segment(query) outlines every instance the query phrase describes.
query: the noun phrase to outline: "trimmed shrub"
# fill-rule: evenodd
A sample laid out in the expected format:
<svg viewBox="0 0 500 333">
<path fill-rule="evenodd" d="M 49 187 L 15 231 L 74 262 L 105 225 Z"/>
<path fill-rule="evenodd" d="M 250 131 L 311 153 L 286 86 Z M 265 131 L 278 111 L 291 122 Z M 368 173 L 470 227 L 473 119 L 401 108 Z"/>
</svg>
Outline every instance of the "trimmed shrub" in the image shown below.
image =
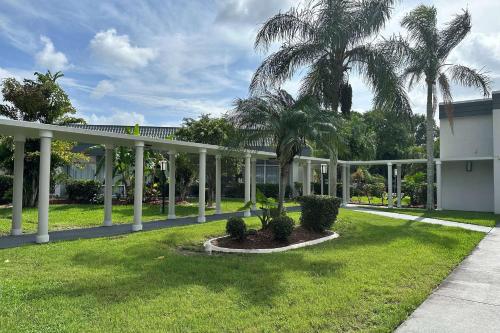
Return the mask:
<svg viewBox="0 0 500 333">
<path fill-rule="evenodd" d="M 311 231 L 319 232 L 323 232 L 331 228 L 336 219 L 340 205 L 340 199 L 335 197 L 311 195 L 312 196 L 304 196 L 299 198 L 298 200 L 302 207 L 302 212 L 300 222 L 303 227 Z"/>
<path fill-rule="evenodd" d="M 275 218 L 270 222 L 269 226 L 274 236 L 274 239 L 280 241 L 287 241 L 292 232 L 294 228 L 294 220 L 288 216 L 284 215 Z"/>
<path fill-rule="evenodd" d="M 236 239 L 240 241 L 242 241 L 246 238 L 247 228 L 247 227 L 244 221 L 241 217 L 232 217 L 227 220 L 226 227 L 226 231 L 230 236 L 231 238 Z"/>
<path fill-rule="evenodd" d="M 69 200 L 76 202 L 83 203 L 94 203 L 100 194 L 101 187 L 101 183 L 95 180 L 71 180 L 66 185 L 66 189 L 67 195 Z"/>
<path fill-rule="evenodd" d="M 13 180 L 13 177 L 8 175 L 0 175 L 0 203 L 4 204 L 5 203 L 10 203 L 12 200 Z"/>
</svg>

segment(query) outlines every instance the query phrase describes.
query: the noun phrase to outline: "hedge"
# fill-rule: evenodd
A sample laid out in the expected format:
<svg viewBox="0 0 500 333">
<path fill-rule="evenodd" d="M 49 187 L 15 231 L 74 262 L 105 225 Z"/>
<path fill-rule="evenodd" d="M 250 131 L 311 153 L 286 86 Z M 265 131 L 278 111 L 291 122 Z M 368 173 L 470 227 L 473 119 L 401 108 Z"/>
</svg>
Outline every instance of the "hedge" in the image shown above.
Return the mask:
<svg viewBox="0 0 500 333">
<path fill-rule="evenodd" d="M 97 200 L 100 195 L 101 187 L 101 183 L 95 180 L 71 180 L 66 185 L 66 189 L 67 195 L 69 200 L 80 203 L 93 203 Z"/>
</svg>

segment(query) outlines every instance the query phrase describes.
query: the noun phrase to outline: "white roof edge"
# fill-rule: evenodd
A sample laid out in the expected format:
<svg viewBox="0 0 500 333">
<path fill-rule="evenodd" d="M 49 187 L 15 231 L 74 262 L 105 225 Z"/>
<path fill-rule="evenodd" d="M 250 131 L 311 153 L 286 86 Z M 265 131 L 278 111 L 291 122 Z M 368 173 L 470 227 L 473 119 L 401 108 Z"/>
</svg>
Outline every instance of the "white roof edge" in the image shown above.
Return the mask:
<svg viewBox="0 0 500 333">
<path fill-rule="evenodd" d="M 491 96 L 490 98 L 483 98 L 467 100 L 454 101 L 450 104 L 461 104 L 474 102 L 491 101 L 493 101 L 492 100 Z M 444 102 L 440 102 L 439 105 L 445 105 L 445 103 Z M 499 92 L 500 94 L 500 91 Z"/>
</svg>

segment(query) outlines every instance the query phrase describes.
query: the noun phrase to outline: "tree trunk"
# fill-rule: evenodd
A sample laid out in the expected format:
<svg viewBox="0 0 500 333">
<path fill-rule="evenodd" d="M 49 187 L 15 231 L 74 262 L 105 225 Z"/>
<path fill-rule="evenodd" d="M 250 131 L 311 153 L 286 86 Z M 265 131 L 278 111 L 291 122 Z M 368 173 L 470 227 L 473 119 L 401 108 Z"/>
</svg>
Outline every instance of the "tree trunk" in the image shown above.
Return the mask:
<svg viewBox="0 0 500 333">
<path fill-rule="evenodd" d="M 279 192 L 278 209 L 280 213 L 283 212 L 284 206 L 284 202 L 286 190 L 288 179 L 289 174 L 290 164 L 286 164 L 282 166 L 280 164 L 280 176 L 279 183 L 280 181 Z"/>
<path fill-rule="evenodd" d="M 427 82 L 427 96 L 426 129 L 426 142 L 427 164 L 427 202 L 426 206 L 427 210 L 434 210 L 434 193 L 433 189 L 434 177 L 434 143 L 433 139 L 434 135 L 433 102 L 433 87 L 434 83 Z"/>
<path fill-rule="evenodd" d="M 330 165 L 328 169 L 329 171 L 329 192 L 330 196 L 335 197 L 337 197 L 337 171 L 338 159 L 337 152 L 333 150 L 330 154 Z"/>
</svg>

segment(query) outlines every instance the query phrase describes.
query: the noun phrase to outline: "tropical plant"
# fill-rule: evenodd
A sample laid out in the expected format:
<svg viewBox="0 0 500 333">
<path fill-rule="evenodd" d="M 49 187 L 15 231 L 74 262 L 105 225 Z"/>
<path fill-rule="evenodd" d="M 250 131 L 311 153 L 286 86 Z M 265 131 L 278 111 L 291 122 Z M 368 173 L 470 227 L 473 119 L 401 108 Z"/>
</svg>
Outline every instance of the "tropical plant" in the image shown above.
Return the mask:
<svg viewBox="0 0 500 333">
<path fill-rule="evenodd" d="M 281 214 L 277 208 L 277 201 L 271 197 L 266 197 L 257 187 L 256 192 L 256 203 L 260 210 L 260 215 L 257 215 L 260 221 L 261 221 L 261 225 L 262 229 L 266 229 L 269 225 L 270 221 L 274 218 L 279 216 Z M 242 209 L 250 209 L 254 203 L 252 201 L 248 201 Z"/>
<path fill-rule="evenodd" d="M 277 14 L 266 21 L 257 34 L 255 48 L 267 52 L 272 44 L 277 41 L 283 42 L 279 50 L 267 57 L 254 74 L 250 88 L 253 93 L 259 94 L 263 90 L 279 86 L 307 65 L 306 73 L 302 80 L 301 95 L 314 95 L 331 113 L 337 113 L 340 103 L 342 112 L 348 114 L 353 93 L 349 81 L 351 72 L 361 75 L 371 87 L 375 94 L 375 106 L 405 112 L 411 112 L 403 85 L 395 70 L 395 64 L 390 57 L 385 57 L 383 50 L 372 44 L 372 40 L 389 19 L 395 0 L 378 0 L 368 1 L 346 0 L 317 0 L 300 7 L 293 7 L 286 12 Z M 337 136 L 333 133 L 323 138 L 329 152 L 331 169 L 330 193 L 336 193 L 336 177 L 338 148 L 340 141 L 336 140 Z"/>
<path fill-rule="evenodd" d="M 54 74 L 49 71 L 44 74 L 35 72 L 35 80 L 25 79 L 21 82 L 13 78 L 5 78 L 2 83 L 2 92 L 4 104 L 0 104 L 0 115 L 11 119 L 49 124 L 64 125 L 68 123 L 84 123 L 83 119 L 73 117 L 76 111 L 67 95 L 56 81 L 64 75 L 60 72 Z M 23 193 L 23 206 L 32 206 L 36 204 L 38 196 L 39 149 L 40 139 L 27 139 L 25 145 L 25 151 Z M 51 152 L 51 179 L 54 179 L 61 167 L 68 165 L 79 165 L 89 159 L 84 154 L 71 152 L 76 143 L 64 141 L 53 140 Z M 12 137 L 0 137 L 0 166 L 9 172 L 13 171 L 13 163 L 14 145 Z"/>
<path fill-rule="evenodd" d="M 405 16 L 401 23 L 408 33 L 408 39 L 397 36 L 390 39 L 385 43 L 391 51 L 392 58 L 400 60 L 404 68 L 403 77 L 408 80 L 408 84 L 410 89 L 420 82 L 425 82 L 427 93 L 426 118 L 427 186 L 427 202 L 426 207 L 429 211 L 434 208 L 433 184 L 434 180 L 434 133 L 435 129 L 433 121 L 437 103 L 439 88 L 451 126 L 453 126 L 453 112 L 451 84 L 477 88 L 482 91 L 485 97 L 489 95 L 490 89 L 490 79 L 483 70 L 476 70 L 462 65 L 449 63 L 448 58 L 450 54 L 471 31 L 471 17 L 468 10 L 464 10 L 448 22 L 443 30 L 439 30 L 437 24 L 437 9 L 433 6 L 420 5 Z"/>
<path fill-rule="evenodd" d="M 265 144 L 264 140 L 269 140 L 274 147 L 280 170 L 280 190 L 278 202 L 278 210 L 282 213 L 286 188 L 289 176 L 290 166 L 296 156 L 300 154 L 307 145 L 307 140 L 319 138 L 324 131 L 335 131 L 327 114 L 322 111 L 314 98 L 307 96 L 296 100 L 284 90 L 280 90 L 273 92 L 267 91 L 257 96 L 253 96 L 247 99 L 236 99 L 235 107 L 229 115 L 229 119 L 239 130 L 238 135 L 233 142 L 243 147 Z"/>
</svg>

